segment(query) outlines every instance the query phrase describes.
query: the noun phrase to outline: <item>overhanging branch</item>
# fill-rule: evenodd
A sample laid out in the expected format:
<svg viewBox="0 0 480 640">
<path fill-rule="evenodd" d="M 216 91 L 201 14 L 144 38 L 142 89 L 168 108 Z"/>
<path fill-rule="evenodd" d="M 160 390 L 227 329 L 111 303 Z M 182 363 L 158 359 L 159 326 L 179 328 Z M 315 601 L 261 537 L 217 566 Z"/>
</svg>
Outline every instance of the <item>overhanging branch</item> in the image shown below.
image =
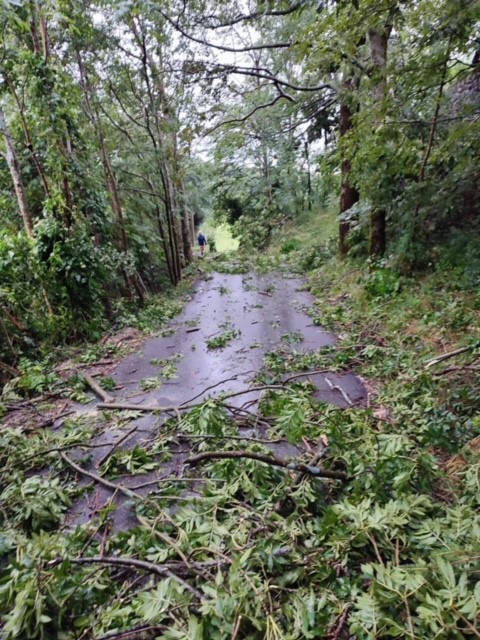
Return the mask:
<svg viewBox="0 0 480 640">
<path fill-rule="evenodd" d="M 239 125 L 244 123 L 257 112 L 266 108 L 274 106 L 278 102 L 283 99 L 285 99 L 295 103 L 295 100 L 286 93 L 282 92 L 269 102 L 257 106 L 244 116 L 244 117 L 232 119 L 225 121 L 219 123 L 205 133 L 204 136 L 209 135 L 221 127 L 231 124 Z"/>
<path fill-rule="evenodd" d="M 296 42 L 278 43 L 273 43 L 257 45 L 253 45 L 246 47 L 229 47 L 225 45 L 215 44 L 204 39 L 194 36 L 186 31 L 178 22 L 172 18 L 160 8 L 157 6 L 152 7 L 163 17 L 166 22 L 182 35 L 191 41 L 217 50 L 234 53 L 243 53 L 251 51 L 256 51 L 268 49 L 274 49 L 289 48 L 298 43 Z"/>
<path fill-rule="evenodd" d="M 235 25 L 239 23 L 253 20 L 258 18 L 269 17 L 280 17 L 292 14 L 302 7 L 302 3 L 298 2 L 288 9 L 282 10 L 261 11 L 253 12 L 249 14 L 240 14 L 228 21 L 213 25 L 206 25 L 206 29 L 219 29 Z M 218 16 L 207 16 L 207 20 L 213 18 L 219 20 Z"/>
</svg>

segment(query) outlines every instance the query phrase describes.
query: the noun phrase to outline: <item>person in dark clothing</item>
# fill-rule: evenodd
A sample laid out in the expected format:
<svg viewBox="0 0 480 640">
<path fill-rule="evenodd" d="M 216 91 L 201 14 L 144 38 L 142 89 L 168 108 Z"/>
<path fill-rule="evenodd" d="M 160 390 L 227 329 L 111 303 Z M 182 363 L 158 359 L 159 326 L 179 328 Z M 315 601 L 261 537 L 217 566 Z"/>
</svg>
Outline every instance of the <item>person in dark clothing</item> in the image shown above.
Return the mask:
<svg viewBox="0 0 480 640">
<path fill-rule="evenodd" d="M 197 239 L 200 249 L 200 255 L 204 255 L 205 248 L 208 243 L 206 238 L 202 232 L 200 232 Z"/>
</svg>

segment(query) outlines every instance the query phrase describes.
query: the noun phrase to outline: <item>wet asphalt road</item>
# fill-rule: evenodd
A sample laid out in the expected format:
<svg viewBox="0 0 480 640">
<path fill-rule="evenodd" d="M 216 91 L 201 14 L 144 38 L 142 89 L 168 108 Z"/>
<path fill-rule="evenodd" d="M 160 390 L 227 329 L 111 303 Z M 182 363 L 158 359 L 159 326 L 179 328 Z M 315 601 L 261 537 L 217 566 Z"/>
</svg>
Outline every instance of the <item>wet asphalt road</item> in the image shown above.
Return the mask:
<svg viewBox="0 0 480 640">
<path fill-rule="evenodd" d="M 277 274 L 214 274 L 212 279 L 198 282 L 195 292 L 182 313 L 172 324 L 175 333 L 166 337 L 156 337 L 146 340 L 141 351 L 127 356 L 111 374 L 119 388 L 114 394 L 116 401 L 139 405 L 178 406 L 193 399 L 197 402 L 220 393 L 243 391 L 251 387 L 254 376 L 262 368 L 265 354 L 280 348 L 304 352 L 335 345 L 336 337 L 314 324 L 305 311 L 313 305 L 313 297 L 304 290 L 302 280 Z M 352 374 L 336 374 L 310 376 L 317 386 L 314 399 L 344 407 L 361 402 L 367 396 L 361 381 Z M 159 417 L 148 413 L 126 426 L 109 428 L 94 439 L 96 444 L 106 445 L 95 450 L 89 467 L 97 473 L 96 465 L 111 445 L 134 428 L 131 435 L 122 442 L 122 449 L 147 442 L 159 425 Z M 98 487 L 93 495 L 87 494 L 74 505 L 68 521 L 72 526 L 89 520 L 112 497 L 108 488 Z M 116 481 L 130 487 L 175 473 L 181 474 L 184 460 L 189 454 L 175 455 L 167 466 L 147 475 L 124 477 Z M 176 377 L 163 380 L 158 388 L 142 391 L 141 380 L 158 378 L 161 371 L 158 360 L 174 359 L 177 369 Z M 114 519 L 114 528 L 134 526 L 135 518 L 124 505 L 125 499 L 120 497 Z M 226 333 L 235 336 L 222 348 L 210 349 L 207 342 Z M 239 406 L 257 398 L 258 394 L 244 394 L 232 400 Z M 293 456 L 300 452 L 294 447 L 287 445 L 276 455 Z"/>
<path fill-rule="evenodd" d="M 130 355 L 115 370 L 113 377 L 123 389 L 116 396 L 133 403 L 166 406 L 179 405 L 195 397 L 200 399 L 223 392 L 239 391 L 249 387 L 254 376 L 262 367 L 265 353 L 282 347 L 300 352 L 314 351 L 322 347 L 335 345 L 336 339 L 334 335 L 313 324 L 306 312 L 313 304 L 313 297 L 304 290 L 302 280 L 273 274 L 265 275 L 250 274 L 246 275 L 215 274 L 211 280 L 199 282 L 195 294 L 173 326 L 176 330 L 172 336 L 153 338 L 145 342 L 141 355 L 137 353 Z M 140 380 L 158 375 L 159 369 L 152 361 L 176 357 L 181 357 L 178 365 L 178 377 L 173 380 L 166 380 L 160 388 L 138 396 Z M 354 403 L 365 396 L 363 387 L 354 376 L 329 374 L 328 378 L 336 386 L 342 387 Z M 347 404 L 342 394 L 317 378 L 319 389 L 317 399 L 343 406 Z M 210 349 L 206 342 L 227 332 L 235 330 L 236 336 L 224 348 Z M 220 385 L 205 392 L 204 390 L 215 385 Z M 234 380 L 229 380 L 233 376 L 239 376 Z"/>
</svg>

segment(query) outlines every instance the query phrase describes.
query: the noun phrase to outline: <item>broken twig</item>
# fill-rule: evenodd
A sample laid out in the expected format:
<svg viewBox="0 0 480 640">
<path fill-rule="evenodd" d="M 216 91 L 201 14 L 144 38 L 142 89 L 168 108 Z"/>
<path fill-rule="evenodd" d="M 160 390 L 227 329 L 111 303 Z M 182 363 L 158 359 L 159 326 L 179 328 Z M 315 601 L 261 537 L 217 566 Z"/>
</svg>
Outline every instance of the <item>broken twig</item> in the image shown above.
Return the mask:
<svg viewBox="0 0 480 640">
<path fill-rule="evenodd" d="M 478 347 L 479 343 L 474 345 L 470 345 L 466 347 L 460 348 L 450 352 L 443 354 L 432 359 L 426 362 L 425 369 L 428 369 L 437 364 L 446 360 L 454 357 L 461 354 L 472 350 Z"/>
<path fill-rule="evenodd" d="M 104 403 L 112 403 L 115 401 L 114 397 L 104 390 L 100 386 L 88 373 L 81 373 L 84 379 L 92 390 L 94 391 L 96 395 L 102 399 Z"/>
<path fill-rule="evenodd" d="M 157 411 L 162 413 L 167 412 L 174 411 L 176 407 L 164 407 L 152 405 L 137 405 L 132 403 L 110 402 L 98 403 L 97 407 L 101 409 L 116 410 L 128 410 L 148 412 L 153 412 Z"/>
<path fill-rule="evenodd" d="M 91 556 L 93 557 L 70 558 L 67 559 L 61 558 L 55 560 L 50 563 L 53 566 L 60 564 L 64 561 L 68 561 L 72 564 L 84 565 L 89 564 L 101 564 L 134 568 L 144 570 L 158 575 L 164 577 L 168 577 L 174 580 L 183 586 L 199 600 L 205 600 L 204 596 L 200 591 L 193 587 L 167 567 L 150 562 L 133 558 L 104 556 Z"/>
<path fill-rule="evenodd" d="M 266 454 L 256 453 L 248 451 L 240 450 L 238 451 L 206 451 L 186 459 L 184 464 L 194 466 L 206 460 L 248 458 L 274 466 L 316 477 L 320 477 L 345 481 L 348 479 L 347 475 L 343 472 L 327 470 L 312 466 L 299 462 L 293 462 Z"/>
<path fill-rule="evenodd" d="M 353 406 L 353 403 L 349 397 L 346 393 L 339 385 L 335 385 L 329 378 L 325 376 L 325 380 L 327 384 L 332 391 L 337 390 L 342 396 L 346 402 L 349 406 Z"/>
<path fill-rule="evenodd" d="M 126 433 L 121 436 L 111 447 L 107 453 L 99 460 L 97 464 L 97 468 L 99 468 L 107 461 L 117 448 L 121 444 L 127 440 L 137 429 L 136 425 Z"/>
<path fill-rule="evenodd" d="M 98 636 L 94 640 L 154 640 L 162 630 L 168 630 L 167 627 L 160 625 L 141 625 L 143 626 L 136 627 L 129 630 L 108 632 L 106 635 Z"/>
<path fill-rule="evenodd" d="M 142 499 L 142 496 L 128 488 L 105 479 L 81 467 L 75 463 L 61 451 L 59 453 L 61 457 L 69 466 L 80 474 L 90 478 L 96 482 L 103 485 L 111 490 L 118 491 L 130 498 Z"/>
</svg>

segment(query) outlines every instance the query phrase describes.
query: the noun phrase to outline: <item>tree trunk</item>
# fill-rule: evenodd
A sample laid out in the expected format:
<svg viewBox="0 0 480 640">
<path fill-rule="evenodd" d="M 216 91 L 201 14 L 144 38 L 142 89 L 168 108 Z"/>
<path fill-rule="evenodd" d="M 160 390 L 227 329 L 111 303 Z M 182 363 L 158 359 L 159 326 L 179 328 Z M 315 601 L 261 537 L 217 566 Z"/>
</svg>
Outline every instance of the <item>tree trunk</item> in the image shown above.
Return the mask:
<svg viewBox="0 0 480 640">
<path fill-rule="evenodd" d="M 24 186 L 19 163 L 13 143 L 7 127 L 4 110 L 0 107 L 0 130 L 4 137 L 6 145 L 6 159 L 12 179 L 19 209 L 27 235 L 31 238 L 33 237 L 33 223 L 31 213 L 27 203 L 26 191 Z"/>
<path fill-rule="evenodd" d="M 159 230 L 159 234 L 162 241 L 167 267 L 171 283 L 175 286 L 177 283 L 176 275 L 171 252 L 171 248 L 167 240 L 164 227 L 160 208 L 157 203 L 155 204 L 157 217 L 157 222 Z"/>
<path fill-rule="evenodd" d="M 195 243 L 195 219 L 194 214 L 191 210 L 189 213 L 189 218 L 190 234 L 192 245 L 192 250 L 193 252 L 193 247 Z"/>
<path fill-rule="evenodd" d="M 359 201 L 359 192 L 351 183 L 351 160 L 344 155 L 341 164 L 341 185 L 340 208 L 340 217 L 356 203 Z M 340 146 L 352 128 L 352 109 L 345 98 L 340 106 L 339 130 L 340 138 Z M 339 228 L 339 256 L 344 259 L 348 252 L 348 235 L 350 227 L 350 223 L 346 220 L 340 219 Z M 350 92 L 352 89 L 352 81 L 347 79 L 344 83 L 344 90 Z"/>
<path fill-rule="evenodd" d="M 387 26 L 380 30 L 373 30 L 369 32 L 369 36 L 372 62 L 374 67 L 374 83 L 372 93 L 373 99 L 379 112 L 376 122 L 380 123 L 383 119 L 381 112 L 381 104 L 384 100 L 387 90 L 386 67 L 387 62 L 388 42 L 391 30 L 391 26 Z M 386 247 L 386 210 L 382 206 L 373 210 L 370 217 L 369 255 L 372 257 L 380 257 L 384 255 Z"/>
<path fill-rule="evenodd" d="M 40 39 L 39 39 L 37 23 L 37 6 L 35 0 L 30 0 L 29 4 L 30 10 L 30 30 L 32 38 L 32 42 L 34 51 L 37 55 L 41 55 Z"/>
<path fill-rule="evenodd" d="M 193 256 L 192 243 L 190 233 L 190 227 L 188 218 L 188 214 L 185 209 L 182 216 L 182 234 L 184 253 L 186 264 L 190 264 L 193 260 Z"/>
<path fill-rule="evenodd" d="M 176 135 L 175 138 L 175 147 L 174 166 L 176 178 L 176 191 L 181 207 L 181 226 L 182 244 L 185 266 L 191 264 L 193 260 L 192 239 L 190 225 L 190 216 L 184 202 L 184 187 L 177 156 L 177 152 Z"/>
<path fill-rule="evenodd" d="M 120 231 L 120 244 L 124 254 L 128 254 L 129 245 L 124 216 L 122 203 L 119 192 L 117 178 L 112 166 L 95 98 L 84 63 L 79 51 L 77 50 L 77 61 L 79 68 L 81 82 L 90 119 L 97 134 L 100 148 L 100 153 L 104 170 L 105 180 L 113 211 L 116 217 L 118 226 Z M 133 299 L 133 291 L 135 290 L 141 304 L 145 301 L 144 291 L 136 276 L 132 276 L 127 273 L 125 269 L 122 269 L 122 274 L 125 281 L 128 298 Z"/>
<path fill-rule="evenodd" d="M 308 211 L 312 211 L 312 188 L 311 167 L 310 160 L 309 143 L 307 139 L 304 144 L 304 153 L 307 166 L 307 190 L 306 207 Z"/>
<path fill-rule="evenodd" d="M 33 146 L 33 142 L 29 127 L 25 116 L 24 105 L 19 97 L 14 84 L 10 77 L 4 74 L 7 83 L 14 98 L 22 124 L 24 132 L 26 144 L 31 154 L 31 156 L 43 185 L 46 197 L 48 198 L 50 194 L 48 182 L 45 170 Z"/>
<path fill-rule="evenodd" d="M 160 170 L 165 196 L 165 209 L 168 231 L 169 243 L 171 248 L 173 268 L 175 273 L 176 283 L 180 282 L 182 275 L 182 269 L 180 249 L 178 222 L 175 213 L 175 203 L 172 184 L 168 167 L 164 159 L 160 159 Z"/>
<path fill-rule="evenodd" d="M 156 64 L 147 46 L 145 33 L 143 24 L 132 19 L 131 24 L 133 36 L 141 51 L 142 71 L 150 104 L 144 108 L 145 125 L 155 151 L 155 157 L 163 187 L 165 212 L 171 256 L 171 266 L 176 284 L 182 279 L 181 226 L 181 221 L 177 215 L 174 181 L 172 180 L 170 168 L 172 167 L 175 176 L 174 151 L 173 140 L 167 139 L 162 128 L 161 120 L 170 121 L 170 107 L 163 83 L 163 68 L 160 43 L 157 52 L 159 59 L 159 65 Z M 174 123 L 168 122 L 170 128 Z M 152 126 L 152 117 L 153 118 L 154 130 Z"/>
<path fill-rule="evenodd" d="M 340 216 L 346 212 L 355 204 L 359 201 L 360 197 L 358 190 L 350 184 L 351 163 L 349 159 L 344 159 L 341 164 L 342 180 L 340 202 Z M 346 257 L 348 250 L 348 236 L 350 229 L 350 222 L 341 218 L 339 226 L 339 256 L 342 258 Z"/>
</svg>

